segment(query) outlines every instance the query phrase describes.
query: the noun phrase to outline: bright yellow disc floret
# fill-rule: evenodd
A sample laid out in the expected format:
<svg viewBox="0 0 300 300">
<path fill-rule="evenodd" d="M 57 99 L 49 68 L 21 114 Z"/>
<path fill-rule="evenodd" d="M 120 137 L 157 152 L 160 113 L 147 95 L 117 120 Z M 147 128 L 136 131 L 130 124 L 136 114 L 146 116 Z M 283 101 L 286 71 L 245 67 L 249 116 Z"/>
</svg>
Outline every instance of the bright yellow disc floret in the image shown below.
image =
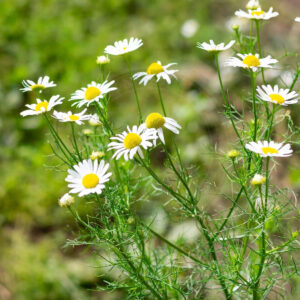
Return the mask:
<svg viewBox="0 0 300 300">
<path fill-rule="evenodd" d="M 97 186 L 99 182 L 99 177 L 95 174 L 92 173 L 90 174 L 85 175 L 82 179 L 82 185 L 86 188 L 88 189 L 93 188 Z"/>
<path fill-rule="evenodd" d="M 132 149 L 140 145 L 142 141 L 142 139 L 139 134 L 133 133 L 128 133 L 124 140 L 124 147 L 127 149 Z"/>
<path fill-rule="evenodd" d="M 88 87 L 85 92 L 85 100 L 88 100 L 89 101 L 95 98 L 101 94 L 101 92 L 97 87 L 91 86 L 92 87 Z"/>
<path fill-rule="evenodd" d="M 163 67 L 159 63 L 153 62 L 155 63 L 150 64 L 148 68 L 147 69 L 147 74 L 152 75 L 156 75 L 164 71 Z"/>
<path fill-rule="evenodd" d="M 146 126 L 148 129 L 153 128 L 157 129 L 160 128 L 164 125 L 165 121 L 164 117 L 161 114 L 157 113 L 150 113 L 146 119 Z"/>
</svg>

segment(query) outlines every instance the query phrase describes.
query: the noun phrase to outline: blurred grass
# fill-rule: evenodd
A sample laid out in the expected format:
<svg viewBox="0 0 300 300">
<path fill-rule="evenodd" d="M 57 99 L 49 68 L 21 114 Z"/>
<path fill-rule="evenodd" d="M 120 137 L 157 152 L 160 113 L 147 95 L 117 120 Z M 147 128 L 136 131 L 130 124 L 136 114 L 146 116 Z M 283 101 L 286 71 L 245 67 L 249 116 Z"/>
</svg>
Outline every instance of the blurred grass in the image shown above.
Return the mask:
<svg viewBox="0 0 300 300">
<path fill-rule="evenodd" d="M 212 38 L 217 41 L 228 41 L 231 37 L 229 20 L 237 8 L 244 7 L 245 3 L 232 0 L 196 1 L 179 0 L 175 1 L 119 0 L 102 1 L 82 0 L 44 0 L 38 1 L 16 0 L 2 0 L 0 14 L 0 78 L 1 116 L 0 123 L 1 141 L 0 164 L 0 222 L 2 229 L 0 235 L 1 252 L 0 257 L 0 299 L 90 299 L 94 297 L 98 299 L 119 299 L 117 294 L 101 294 L 92 292 L 103 270 L 94 268 L 98 263 L 89 250 L 84 252 L 63 248 L 65 241 L 76 227 L 68 212 L 57 207 L 57 199 L 67 190 L 64 181 L 65 173 L 54 167 L 58 162 L 52 157 L 46 128 L 41 118 L 22 118 L 18 115 L 25 105 L 31 101 L 32 94 L 22 94 L 19 90 L 23 79 L 34 79 L 47 74 L 58 84 L 57 88 L 47 91 L 48 95 L 54 92 L 67 97 L 74 91 L 99 77 L 99 70 L 95 62 L 97 56 L 102 54 L 105 46 L 117 40 L 133 36 L 143 38 L 144 46 L 132 55 L 134 71 L 145 69 L 152 61 L 160 60 L 164 63 L 178 62 L 180 81 L 162 88 L 169 114 L 185 125 L 179 140 L 185 145 L 184 154 L 186 162 L 198 163 L 205 180 L 210 177 L 223 188 L 224 183 L 223 176 L 213 171 L 218 167 L 217 162 L 209 153 L 214 151 L 215 142 L 224 151 L 231 145 L 226 142 L 233 137 L 220 119 L 222 106 L 214 79 L 213 62 L 208 55 L 195 48 L 196 41 L 206 41 Z M 111 113 L 116 127 L 122 127 L 128 122 L 132 125 L 132 117 L 137 114 L 123 57 L 114 57 L 109 67 L 111 75 L 119 89 L 112 98 Z M 287 18 L 277 19 L 263 31 L 269 44 L 266 48 L 278 53 L 283 51 L 282 39 L 288 38 L 292 47 L 300 46 L 296 37 L 300 30 L 292 28 L 293 12 L 300 4 L 293 1 L 283 3 L 278 0 L 271 3 Z M 143 103 L 142 108 L 144 115 L 158 108 L 157 96 L 153 85 L 138 88 Z M 285 166 L 281 171 L 299 194 L 300 176 L 296 157 L 288 170 Z M 190 18 L 198 22 L 199 28 L 193 37 L 186 38 L 180 33 L 182 25 Z M 228 82 L 235 90 L 234 101 L 238 101 L 240 92 L 238 86 L 248 89 L 248 83 L 230 74 Z M 208 201 L 215 199 L 214 209 L 225 205 L 214 195 L 208 195 Z M 79 202 L 82 212 L 92 208 Z M 274 35 L 271 28 L 276 28 L 281 35 Z M 298 110 L 292 114 L 297 121 Z M 272 1 L 264 1 L 265 6 Z"/>
</svg>

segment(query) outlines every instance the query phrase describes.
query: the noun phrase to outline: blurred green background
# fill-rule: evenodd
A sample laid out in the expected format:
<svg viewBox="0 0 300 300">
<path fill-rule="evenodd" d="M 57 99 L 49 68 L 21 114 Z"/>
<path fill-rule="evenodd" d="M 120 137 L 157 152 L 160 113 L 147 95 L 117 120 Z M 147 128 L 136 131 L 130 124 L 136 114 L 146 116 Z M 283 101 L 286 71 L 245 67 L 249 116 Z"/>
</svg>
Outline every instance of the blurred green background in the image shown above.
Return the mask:
<svg viewBox="0 0 300 300">
<path fill-rule="evenodd" d="M 0 13 L 0 129 L 1 135 L 0 164 L 1 168 L 0 177 L 0 299 L 121 299 L 118 293 L 108 294 L 94 291 L 97 285 L 101 285 L 103 278 L 98 277 L 106 271 L 100 268 L 96 257 L 89 250 L 78 248 L 64 248 L 66 240 L 73 237 L 77 229 L 68 211 L 57 206 L 57 199 L 67 191 L 64 172 L 56 166 L 57 162 L 52 155 L 46 125 L 40 117 L 22 118 L 19 114 L 32 99 L 32 94 L 24 94 L 19 91 L 23 79 L 35 80 L 40 76 L 48 75 L 57 83 L 57 87 L 46 91 L 47 96 L 58 93 L 68 99 L 70 94 L 93 80 L 99 80 L 99 68 L 95 63 L 97 55 L 102 55 L 105 46 L 121 39 L 133 36 L 143 39 L 145 45 L 131 55 L 135 72 L 144 70 L 152 62 L 159 60 L 164 64 L 178 62 L 178 81 L 169 86 L 162 84 L 162 90 L 170 116 L 178 120 L 183 127 L 178 143 L 182 145 L 185 163 L 199 165 L 199 172 L 204 174 L 203 180 L 209 178 L 222 190 L 226 190 L 224 174 L 214 171 L 220 167 L 212 154 L 214 149 L 222 153 L 232 148 L 233 135 L 230 128 L 225 124 L 222 113 L 222 103 L 214 69 L 214 63 L 208 54 L 196 48 L 196 42 L 213 39 L 217 42 L 232 40 L 232 25 L 239 21 L 233 17 L 235 10 L 245 7 L 247 1 L 225 0 L 109 0 L 105 1 L 79 0 L 1 0 Z M 300 24 L 292 22 L 300 11 L 299 0 L 273 1 L 261 1 L 263 7 L 273 6 L 281 15 L 267 24 L 263 30 L 265 52 L 277 58 L 282 56 L 285 51 L 300 52 Z M 112 57 L 108 68 L 119 90 L 112 95 L 110 114 L 116 128 L 133 125 L 136 117 L 136 108 L 125 63 L 122 57 Z M 299 157 L 295 156 L 279 169 L 277 181 L 281 186 L 292 187 L 298 196 L 300 189 Z M 231 89 L 233 103 L 241 109 L 241 95 L 249 92 L 248 77 L 240 78 L 238 71 L 223 68 L 226 86 Z M 142 100 L 143 115 L 159 108 L 155 86 L 150 84 L 146 87 L 139 86 L 138 91 Z M 295 69 L 295 60 L 283 59 L 281 67 L 268 73 L 269 79 L 288 84 Z M 215 193 L 208 200 L 212 209 L 225 206 Z M 291 114 L 295 122 L 299 124 L 299 106 L 293 106 Z M 87 208 L 84 203 L 80 203 L 82 214 Z M 231 53 L 226 53 L 221 59 L 225 59 Z M 242 31 L 246 24 L 240 23 Z"/>
</svg>

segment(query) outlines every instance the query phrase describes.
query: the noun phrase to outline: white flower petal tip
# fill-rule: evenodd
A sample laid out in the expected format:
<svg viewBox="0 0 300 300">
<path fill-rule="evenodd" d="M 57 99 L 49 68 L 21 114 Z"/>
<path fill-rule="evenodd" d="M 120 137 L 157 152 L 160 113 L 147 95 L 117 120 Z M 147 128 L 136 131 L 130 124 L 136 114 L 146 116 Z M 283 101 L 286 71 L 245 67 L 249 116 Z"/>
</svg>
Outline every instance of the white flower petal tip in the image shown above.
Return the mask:
<svg viewBox="0 0 300 300">
<path fill-rule="evenodd" d="M 24 111 L 20 113 L 23 117 L 31 115 L 38 115 L 47 112 L 51 111 L 53 107 L 54 107 L 57 105 L 62 104 L 62 100 L 65 98 L 58 96 L 60 95 L 54 95 L 56 96 L 52 96 L 49 101 L 37 99 L 37 103 L 33 104 L 26 105 L 29 109 Z"/>
<path fill-rule="evenodd" d="M 262 157 L 287 157 L 292 155 L 293 151 L 291 148 L 290 144 L 276 143 L 273 141 L 267 142 L 269 141 L 259 141 L 257 142 L 251 142 L 247 144 L 246 143 L 246 148 L 249 150 L 258 154 Z"/>
<path fill-rule="evenodd" d="M 135 80 L 141 78 L 142 78 L 139 83 L 139 84 L 143 84 L 146 86 L 149 81 L 153 78 L 156 78 L 157 83 L 160 79 L 164 79 L 168 84 L 172 84 L 171 83 L 172 76 L 175 80 L 177 76 L 173 75 L 179 70 L 169 70 L 168 68 L 171 66 L 177 64 L 175 63 L 171 63 L 167 65 L 163 66 L 160 61 L 156 61 L 158 62 L 151 63 L 148 67 L 146 72 L 139 72 L 133 75 L 133 79 Z"/>
<path fill-rule="evenodd" d="M 110 60 L 107 56 L 103 55 L 102 56 L 98 56 L 96 60 L 96 63 L 101 65 L 110 63 Z"/>
<path fill-rule="evenodd" d="M 260 87 L 257 87 L 257 97 L 263 101 L 271 102 L 280 105 L 285 106 L 298 103 L 299 99 L 299 95 L 294 91 L 290 91 L 289 89 L 279 89 L 278 84 L 273 87 L 270 85 L 264 86 L 266 85 L 264 85 Z"/>
<path fill-rule="evenodd" d="M 112 45 L 107 46 L 104 51 L 106 54 L 113 55 L 122 55 L 136 50 L 142 46 L 144 44 L 143 43 L 141 39 L 131 37 L 129 40 L 125 39 L 122 41 L 117 41 Z"/>
<path fill-rule="evenodd" d="M 68 113 L 54 111 L 53 116 L 53 117 L 57 119 L 61 122 L 74 122 L 79 125 L 82 125 L 84 120 L 90 120 L 91 116 L 92 115 L 85 115 L 86 110 L 85 108 L 82 112 L 78 113 L 72 113 L 71 111 L 67 112 Z"/>
<path fill-rule="evenodd" d="M 131 130 L 128 126 L 126 131 L 121 134 L 117 134 L 115 137 L 111 137 L 112 142 L 108 144 L 108 151 L 112 150 L 116 150 L 112 158 L 120 159 L 123 155 L 125 160 L 132 160 L 137 152 L 143 159 L 143 154 L 142 149 L 147 149 L 153 146 L 153 142 L 157 139 L 157 133 L 155 129 L 145 129 L 145 126 L 142 125 L 138 126 L 133 126 Z"/>
<path fill-rule="evenodd" d="M 241 53 L 237 54 L 238 58 L 236 57 L 232 57 L 228 59 L 225 63 L 226 66 L 239 67 L 246 69 L 253 70 L 251 71 L 255 72 L 260 68 L 272 68 L 272 64 L 274 64 L 278 62 L 278 60 L 274 59 L 270 56 L 268 56 L 264 58 L 260 58 L 258 54 L 250 54 L 252 53 L 246 54 L 239 54 Z"/>
<path fill-rule="evenodd" d="M 236 11 L 235 14 L 237 17 L 249 19 L 253 20 L 268 20 L 272 18 L 276 17 L 280 14 L 277 12 L 273 12 L 273 8 L 271 7 L 267 12 L 263 11 L 259 6 L 257 9 L 253 10 L 249 9 L 248 12 L 246 12 L 242 10 Z"/>
<path fill-rule="evenodd" d="M 179 129 L 180 131 L 181 127 L 174 119 L 167 117 L 165 117 L 158 113 L 155 112 L 148 115 L 145 122 L 142 126 L 147 129 L 155 129 L 157 132 L 158 138 L 163 142 L 161 143 L 165 143 L 163 131 L 163 127 L 171 131 L 176 134 L 179 134 Z"/>
<path fill-rule="evenodd" d="M 296 22 L 300 22 L 300 17 L 296 17 L 295 20 Z"/>
<path fill-rule="evenodd" d="M 227 45 L 223 44 L 225 43 L 215 44 L 213 40 L 209 40 L 211 41 L 208 43 L 205 42 L 201 43 L 197 43 L 197 47 L 203 50 L 210 52 L 218 52 L 225 51 L 232 47 L 235 43 L 235 40 L 230 41 Z"/>
<path fill-rule="evenodd" d="M 87 160 L 84 160 L 76 165 L 74 165 L 73 169 L 68 169 L 68 175 L 65 180 L 65 181 L 69 183 L 68 186 L 71 189 L 69 193 L 76 194 L 80 197 L 87 195 L 96 193 L 100 195 L 105 187 L 105 183 L 110 180 L 108 179 L 113 173 L 107 173 L 108 167 L 109 169 L 109 164 L 102 160 L 99 163 L 97 159 L 93 161 L 90 159 Z"/>
<path fill-rule="evenodd" d="M 23 92 L 34 91 L 38 91 L 40 92 L 46 88 L 55 87 L 56 85 L 54 82 L 49 80 L 50 79 L 49 76 L 45 76 L 43 77 L 39 77 L 37 82 L 36 82 L 29 80 L 23 80 L 22 85 L 23 83 L 24 88 L 20 89 Z"/>
<path fill-rule="evenodd" d="M 112 87 L 111 87 L 114 83 L 116 81 L 109 81 L 111 82 L 105 81 L 100 84 L 93 81 L 89 84 L 88 84 L 87 88 L 82 88 L 81 90 L 77 90 L 71 97 L 72 98 L 68 101 L 76 101 L 71 105 L 77 105 L 77 107 L 81 107 L 85 105 L 89 106 L 92 103 L 97 102 L 104 97 L 104 95 L 108 93 L 117 89 L 118 88 Z"/>
</svg>

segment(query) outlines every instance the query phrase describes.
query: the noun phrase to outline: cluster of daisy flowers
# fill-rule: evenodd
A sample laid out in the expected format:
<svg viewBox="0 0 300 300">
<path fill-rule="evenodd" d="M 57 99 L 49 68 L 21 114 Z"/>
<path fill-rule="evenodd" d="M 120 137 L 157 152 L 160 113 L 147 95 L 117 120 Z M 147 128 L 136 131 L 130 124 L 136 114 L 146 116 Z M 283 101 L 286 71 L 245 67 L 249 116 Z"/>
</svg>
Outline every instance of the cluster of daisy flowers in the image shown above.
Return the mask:
<svg viewBox="0 0 300 300">
<path fill-rule="evenodd" d="M 97 105 L 100 109 L 103 108 L 103 100 L 107 94 L 117 89 L 114 85 L 115 81 L 106 81 L 102 83 L 92 82 L 86 86 L 74 92 L 69 99 L 73 105 L 79 108 L 88 107 L 77 113 L 71 111 L 63 112 L 52 109 L 58 105 L 62 104 L 64 99 L 58 95 L 52 96 L 49 100 L 36 98 L 36 104 L 31 104 L 25 105 L 28 109 L 20 113 L 23 116 L 46 114 L 53 111 L 52 117 L 63 123 L 70 122 L 82 125 L 84 121 L 89 121 L 90 125 L 97 126 L 101 124 L 97 114 L 86 114 L 87 109 L 92 105 Z M 110 138 L 111 142 L 107 145 L 108 151 L 115 150 L 112 159 L 116 158 L 118 161 L 122 156 L 126 160 L 132 160 L 136 156 L 143 160 L 144 156 L 143 151 L 155 146 L 158 140 L 165 144 L 163 128 L 167 129 L 178 135 L 181 127 L 174 119 L 162 115 L 159 113 L 155 112 L 148 115 L 143 124 L 135 125 L 131 128 L 128 125 L 127 130 Z M 69 206 L 74 202 L 74 198 L 69 194 L 76 194 L 80 197 L 92 194 L 101 194 L 112 173 L 108 172 L 109 164 L 103 160 L 97 161 L 105 155 L 102 151 L 93 151 L 89 159 L 82 160 L 68 170 L 68 175 L 66 178 L 70 191 L 59 200 L 60 206 Z M 159 61 L 150 64 L 145 72 L 139 72 L 133 75 L 133 80 L 140 79 L 140 83 L 145 85 L 152 79 L 156 79 L 157 83 L 161 78 L 169 84 L 177 71 L 168 69 L 176 63 L 164 65 Z M 140 48 L 143 44 L 142 40 L 134 38 L 119 41 L 105 48 L 105 55 L 97 57 L 96 63 L 102 65 L 107 64 L 111 61 L 107 55 L 125 55 Z M 54 82 L 50 80 L 48 76 L 38 78 L 37 82 L 29 80 L 23 81 L 23 92 L 37 91 L 42 93 L 44 89 L 57 86 Z"/>
</svg>

